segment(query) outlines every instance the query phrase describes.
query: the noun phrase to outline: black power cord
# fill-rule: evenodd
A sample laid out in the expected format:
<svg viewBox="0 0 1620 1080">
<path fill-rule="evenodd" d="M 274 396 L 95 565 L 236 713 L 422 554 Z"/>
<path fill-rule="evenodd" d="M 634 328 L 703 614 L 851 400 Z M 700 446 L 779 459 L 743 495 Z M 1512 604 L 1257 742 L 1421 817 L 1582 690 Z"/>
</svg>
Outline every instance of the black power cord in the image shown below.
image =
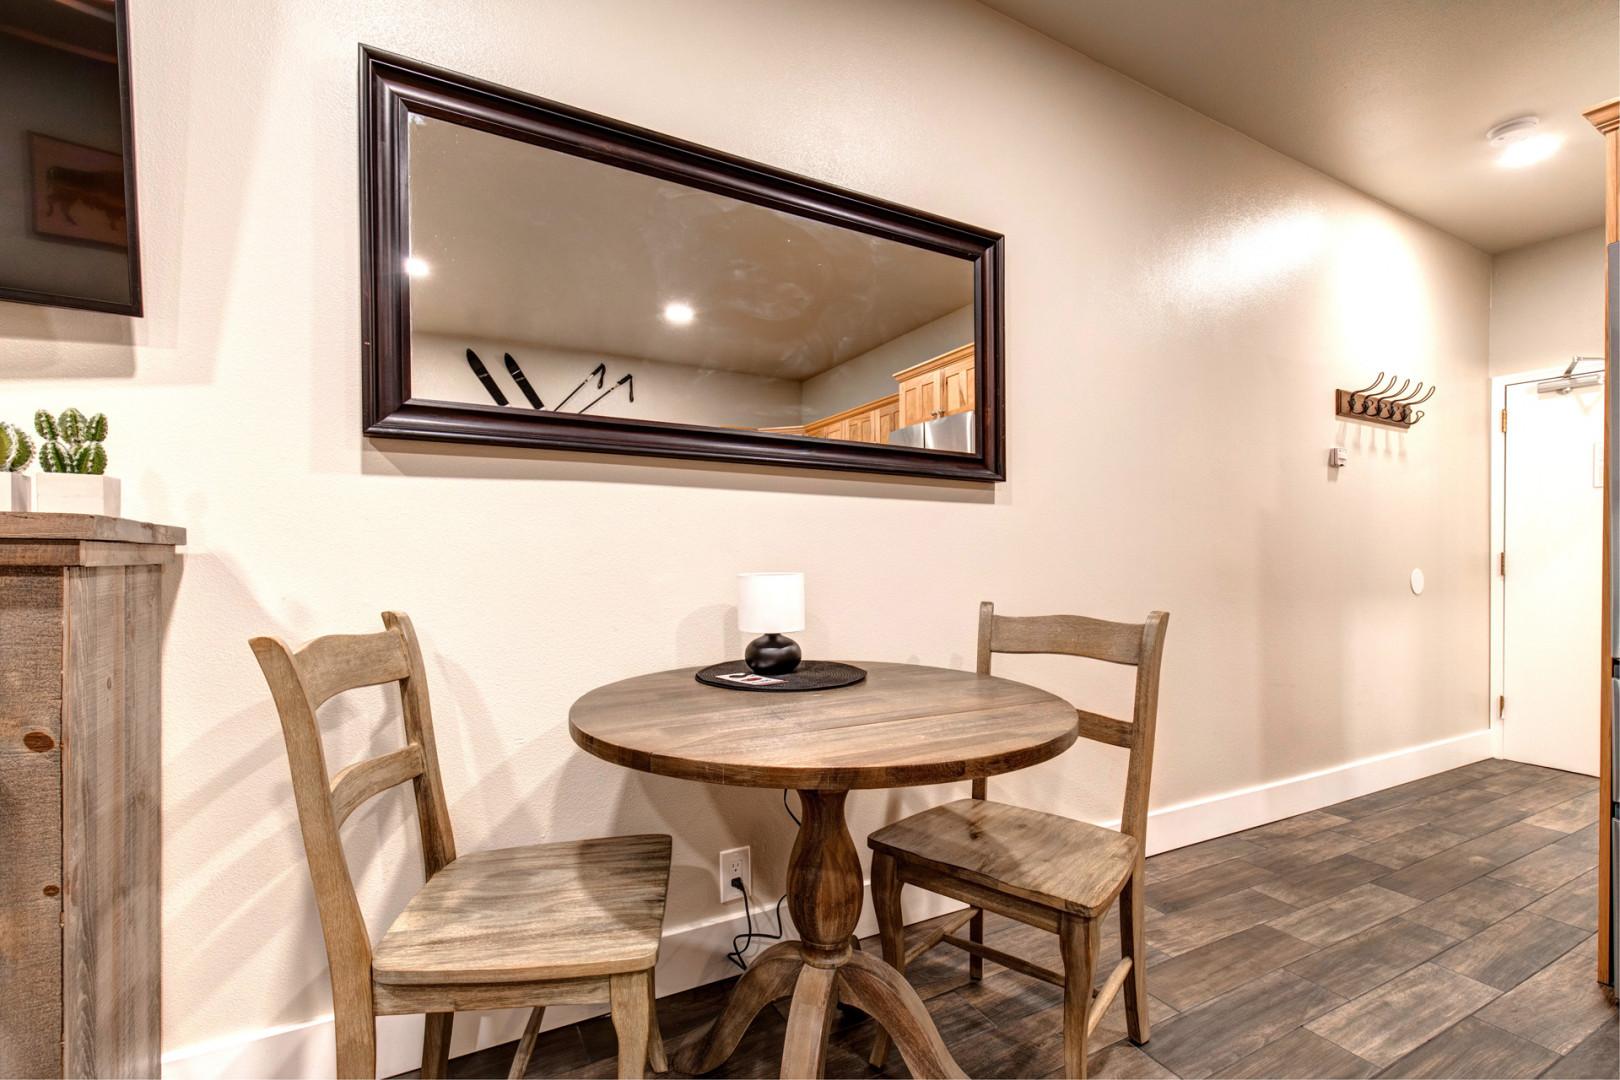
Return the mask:
<svg viewBox="0 0 1620 1080">
<path fill-rule="evenodd" d="M 786 896 L 785 892 L 775 904 L 776 933 L 755 932 L 753 924 L 750 899 L 740 877 L 735 877 L 728 883 L 743 895 L 745 907 L 745 933 L 733 937 L 732 949 L 725 957 L 734 965 L 746 973 L 748 966 L 745 955 L 756 938 L 763 940 L 781 940 L 783 936 L 783 925 L 781 908 Z M 791 808 L 788 789 L 783 789 L 783 808 L 797 827 L 803 823 Z"/>
<path fill-rule="evenodd" d="M 734 935 L 731 951 L 726 954 L 726 959 L 745 973 L 749 968 L 745 955 L 752 945 L 755 938 L 774 941 L 783 939 L 783 927 L 781 907 L 785 899 L 785 894 L 776 902 L 775 909 L 776 929 L 774 933 L 755 930 L 752 919 L 750 898 L 740 877 L 733 877 L 729 884 L 743 895 L 745 908 L 746 928 L 744 934 Z"/>
</svg>

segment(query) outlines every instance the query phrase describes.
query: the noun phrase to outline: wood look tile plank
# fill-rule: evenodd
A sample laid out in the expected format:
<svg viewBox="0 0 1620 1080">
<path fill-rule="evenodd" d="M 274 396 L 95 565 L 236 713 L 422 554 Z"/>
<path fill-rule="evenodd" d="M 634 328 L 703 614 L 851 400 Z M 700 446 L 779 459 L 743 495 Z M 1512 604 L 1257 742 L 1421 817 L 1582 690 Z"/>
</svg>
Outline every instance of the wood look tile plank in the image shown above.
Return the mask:
<svg viewBox="0 0 1620 1080">
<path fill-rule="evenodd" d="M 1317 810 L 1283 819 L 1237 834 L 1241 839 L 1262 844 L 1278 840 L 1291 839 L 1306 836 L 1349 823 L 1350 819 L 1336 815 L 1326 810 Z"/>
<path fill-rule="evenodd" d="M 1595 779 L 1574 774 L 1555 774 L 1552 778 L 1504 796 L 1499 800 L 1505 805 L 1522 807 L 1528 815 L 1550 808 L 1578 796 L 1589 794 L 1595 799 L 1596 785 Z"/>
<path fill-rule="evenodd" d="M 1613 1015 L 1601 1026 L 1541 1075 L 1552 1080 L 1620 1080 L 1620 1024 Z"/>
<path fill-rule="evenodd" d="M 1459 940 L 1469 938 L 1535 901 L 1538 895 L 1531 890 L 1487 877 L 1479 877 L 1404 914 L 1403 918 L 1430 927 Z"/>
<path fill-rule="evenodd" d="M 1240 1078 L 1244 1080 L 1266 1080 L 1283 1077 L 1306 1077 L 1327 1080 L 1354 1080 L 1375 1075 L 1378 1067 L 1304 1028 L 1298 1028 L 1239 1061 L 1213 1074 L 1217 1078 Z"/>
<path fill-rule="evenodd" d="M 1183 1078 L 1202 1078 L 1242 1059 L 1303 1024 L 1342 1005 L 1342 997 L 1284 971 L 1275 971 L 1230 991 L 1194 1009 L 1182 1013 L 1155 1029 L 1149 1045 L 1152 1056 Z"/>
<path fill-rule="evenodd" d="M 1151 992 L 1177 1008 L 1186 1010 L 1272 971 L 1280 969 L 1310 954 L 1316 947 L 1268 926 L 1257 925 L 1149 966 Z"/>
<path fill-rule="evenodd" d="M 1365 843 L 1357 837 L 1330 830 L 1305 836 L 1288 838 L 1267 843 L 1259 854 L 1248 857 L 1249 861 L 1280 874 L 1285 874 L 1300 870 L 1364 847 Z"/>
<path fill-rule="evenodd" d="M 1369 882 L 1340 896 L 1267 921 L 1274 928 L 1320 947 L 1331 945 L 1417 906 L 1420 901 Z"/>
<path fill-rule="evenodd" d="M 1348 999 L 1357 997 L 1443 952 L 1455 945 L 1453 938 L 1428 927 L 1396 917 L 1289 965 L 1287 970 L 1333 991 Z"/>
<path fill-rule="evenodd" d="M 1342 855 L 1284 875 L 1274 875 L 1252 883 L 1256 891 L 1301 908 L 1320 902 L 1388 873 L 1389 867 L 1362 859 L 1358 853 Z"/>
<path fill-rule="evenodd" d="M 1276 881 L 1277 876 L 1269 870 L 1242 859 L 1233 859 L 1158 884 L 1150 883 L 1147 889 L 1146 902 L 1157 911 L 1167 915 L 1186 909 L 1230 893 Z"/>
<path fill-rule="evenodd" d="M 1432 822 L 1435 827 L 1451 833 L 1460 834 L 1467 840 L 1526 819 L 1531 813 L 1516 805 L 1505 804 L 1499 799 L 1455 814 L 1437 819 Z"/>
<path fill-rule="evenodd" d="M 1566 832 L 1573 832 L 1583 827 L 1595 826 L 1597 822 L 1598 800 L 1593 792 L 1578 795 L 1564 802 L 1555 805 L 1524 819 L 1529 824 Z"/>
<path fill-rule="evenodd" d="M 1558 1058 L 1550 1050 L 1473 1017 L 1466 1017 L 1396 1061 L 1381 1076 L 1414 1080 L 1485 1077 L 1501 1080 L 1536 1077 Z"/>
<path fill-rule="evenodd" d="M 1407 866 L 1377 881 L 1382 887 L 1424 900 L 1430 900 L 1552 842 L 1563 838 L 1564 834 L 1519 822 L 1486 834 Z"/>
<path fill-rule="evenodd" d="M 1586 830 L 1569 833 L 1565 839 L 1548 845 L 1530 853 L 1492 872 L 1491 877 L 1526 887 L 1543 894 L 1552 892 L 1597 865 L 1595 846 L 1587 843 Z"/>
<path fill-rule="evenodd" d="M 1426 963 L 1306 1024 L 1309 1030 L 1380 1066 L 1387 1066 L 1499 995 L 1496 989 L 1430 963 Z"/>
<path fill-rule="evenodd" d="M 1434 814 L 1425 807 L 1406 803 L 1367 817 L 1353 819 L 1333 830 L 1338 833 L 1357 837 L 1370 843 L 1386 839 L 1432 821 Z"/>
<path fill-rule="evenodd" d="M 1556 960 L 1586 936 L 1585 931 L 1567 924 L 1520 911 L 1448 950 L 1433 961 L 1438 965 L 1501 990 L 1509 990 Z"/>
<path fill-rule="evenodd" d="M 1088 1064 L 1089 1076 L 1095 1080 L 1176 1080 L 1176 1075 L 1139 1048 L 1127 1042 L 1120 1041 L 1111 1044 L 1093 1054 Z M 1047 1075 L 1053 1077 L 1063 1077 L 1065 1072 L 1061 1067 Z"/>
<path fill-rule="evenodd" d="M 1170 956 L 1175 956 L 1252 926 L 1279 918 L 1295 911 L 1292 906 L 1248 888 L 1175 913 L 1145 920 L 1145 934 L 1148 945 Z"/>
<path fill-rule="evenodd" d="M 1562 1054 L 1567 1054 L 1615 1014 L 1595 980 L 1595 934 L 1537 974 L 1522 982 L 1480 1011 L 1479 1018 Z"/>
<path fill-rule="evenodd" d="M 1149 885 L 1209 867 L 1236 858 L 1245 858 L 1259 854 L 1262 850 L 1260 846 L 1233 836 L 1225 836 L 1154 855 L 1146 859 L 1146 877 Z"/>
<path fill-rule="evenodd" d="M 1453 771 L 1433 775 L 1333 805 L 1328 809 L 1336 815 L 1353 819 L 1368 817 L 1406 803 L 1466 784 L 1472 778 L 1465 775 L 1458 775 Z"/>
<path fill-rule="evenodd" d="M 1455 847 L 1467 841 L 1470 836 L 1429 825 L 1423 825 L 1376 841 L 1356 850 L 1355 854 L 1360 859 L 1382 865 L 1390 869 L 1398 869 Z"/>
<path fill-rule="evenodd" d="M 1528 906 L 1525 910 L 1544 917 L 1554 919 L 1583 929 L 1590 933 L 1596 933 L 1598 896 L 1597 883 L 1597 869 L 1593 868 Z"/>
</svg>

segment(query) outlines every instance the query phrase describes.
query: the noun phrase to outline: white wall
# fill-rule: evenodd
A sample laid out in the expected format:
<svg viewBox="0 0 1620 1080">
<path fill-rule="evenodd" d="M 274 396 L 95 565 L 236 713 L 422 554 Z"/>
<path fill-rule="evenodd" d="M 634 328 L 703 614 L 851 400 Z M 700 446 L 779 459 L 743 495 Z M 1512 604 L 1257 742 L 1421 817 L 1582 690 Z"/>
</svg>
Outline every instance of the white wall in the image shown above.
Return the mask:
<svg viewBox="0 0 1620 1080">
<path fill-rule="evenodd" d="M 616 357 L 483 338 L 455 337 L 417 332 L 412 335 L 412 396 L 485 405 L 495 404 L 469 366 L 465 353 L 469 347 L 477 354 L 513 407 L 526 410 L 530 407 L 505 367 L 503 356 L 510 351 L 546 407 L 553 410 L 566 399 L 566 411 L 575 412 L 612 387 L 612 392 L 590 410 L 591 414 L 720 427 L 761 427 L 799 424 L 802 383 L 798 381 L 638 358 Z M 569 395 L 598 363 L 606 364 L 606 378 L 600 390 L 593 379 L 569 399 Z M 633 382 L 615 388 L 616 382 L 628 373 Z"/>
<path fill-rule="evenodd" d="M 970 304 L 912 330 L 805 381 L 803 385 L 803 418 L 805 423 L 896 393 L 895 373 L 974 341 L 974 310 Z"/>
<path fill-rule="evenodd" d="M 970 666 L 979 599 L 1013 613 L 1070 609 L 1121 619 L 1170 610 L 1154 803 L 1183 803 L 1477 730 L 1486 718 L 1486 384 L 1489 265 L 1486 257 L 972 3 L 518 2 L 172 0 L 132 6 L 147 319 L 0 305 L 0 415 L 21 420 L 37 405 L 107 410 L 128 513 L 191 529 L 165 650 L 164 1044 L 172 1051 L 316 1019 L 330 1008 L 325 968 L 276 719 L 246 638 L 374 628 L 384 607 L 410 611 L 425 642 L 448 793 L 462 849 L 617 831 L 664 829 L 676 836 L 670 931 L 713 918 L 717 849 L 752 843 L 760 891 L 777 888 L 792 835 L 776 792 L 721 789 L 627 773 L 577 752 L 565 732 L 568 703 L 592 686 L 634 673 L 737 654 L 732 575 L 761 559 L 809 574 L 809 654 Z M 1008 482 L 972 488 L 687 463 L 369 442 L 361 437 L 355 66 L 363 41 L 1007 234 Z M 380 931 L 417 885 L 406 798 L 396 792 L 346 827 L 363 904 Z M 1087 746 L 992 786 L 1004 797 L 1099 820 L 1118 816 L 1119 752 Z M 1337 423 L 1330 391 L 1364 384 L 1378 368 L 1398 368 L 1442 385 L 1423 425 L 1406 434 Z M 1029 658 L 1005 667 L 1104 711 L 1128 706 L 1121 673 Z M 325 711 L 334 765 L 400 738 L 362 698 Z M 948 792 L 914 791 L 852 798 L 856 834 Z M 1335 443 L 1351 448 L 1350 467 L 1331 473 L 1324 454 Z M 1422 598 L 1406 588 L 1412 566 L 1429 575 Z M 306 1068 L 290 1058 L 258 1062 L 266 1073 Z"/>
<path fill-rule="evenodd" d="M 1492 260 L 1490 332 L 1490 375 L 1497 376 L 1564 366 L 1575 355 L 1603 356 L 1604 298 L 1606 251 L 1602 226 L 1498 254 Z"/>
</svg>

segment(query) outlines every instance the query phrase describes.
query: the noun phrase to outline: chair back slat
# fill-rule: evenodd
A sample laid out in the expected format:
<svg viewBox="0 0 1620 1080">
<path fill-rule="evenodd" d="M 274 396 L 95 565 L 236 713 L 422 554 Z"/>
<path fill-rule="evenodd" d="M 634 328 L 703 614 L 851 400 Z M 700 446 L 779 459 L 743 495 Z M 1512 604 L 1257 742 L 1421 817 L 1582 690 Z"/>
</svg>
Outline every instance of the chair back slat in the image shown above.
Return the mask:
<svg viewBox="0 0 1620 1080">
<path fill-rule="evenodd" d="M 420 649 L 408 618 L 400 612 L 385 612 L 382 633 L 321 636 L 296 651 L 274 637 L 255 637 L 250 643 L 264 673 L 281 720 L 296 803 L 332 977 L 334 997 L 356 1003 L 371 1002 L 371 944 L 342 847 L 339 827 L 364 801 L 407 780 L 413 783 L 421 835 L 424 876 L 430 878 L 455 858 L 455 845 L 436 756 L 428 694 Z M 343 691 L 391 682 L 399 683 L 406 744 L 402 749 L 350 765 L 333 777 L 328 769 L 316 713 L 322 703 Z"/>
<path fill-rule="evenodd" d="M 390 630 L 378 633 L 330 635 L 312 640 L 299 649 L 294 657 L 313 707 L 318 708 L 337 694 L 357 688 L 399 681 L 410 674 L 409 660 L 399 634 Z"/>
<path fill-rule="evenodd" d="M 1169 616 L 1164 612 L 1152 612 L 1142 624 L 1121 623 L 1070 615 L 1011 617 L 995 615 L 993 603 L 983 602 L 980 609 L 978 671 L 989 675 L 992 653 L 1033 653 L 1070 655 L 1136 667 L 1132 720 L 1127 722 L 1077 708 L 1079 736 L 1128 750 L 1129 756 L 1120 831 L 1136 837 L 1144 846 L 1158 703 L 1158 692 L 1165 630 Z M 981 780 L 973 782 L 973 798 L 987 798 L 987 785 Z"/>
<path fill-rule="evenodd" d="M 1079 656 L 1126 665 L 1137 665 L 1141 657 L 1142 625 L 1119 623 L 1072 615 L 1051 615 L 1030 617 L 992 616 L 990 650 L 1002 653 L 1053 653 Z"/>
<path fill-rule="evenodd" d="M 336 824 L 341 825 L 357 807 L 380 792 L 423 774 L 423 752 L 420 746 L 413 743 L 391 753 L 359 762 L 340 770 L 333 778 L 330 790 Z"/>
</svg>

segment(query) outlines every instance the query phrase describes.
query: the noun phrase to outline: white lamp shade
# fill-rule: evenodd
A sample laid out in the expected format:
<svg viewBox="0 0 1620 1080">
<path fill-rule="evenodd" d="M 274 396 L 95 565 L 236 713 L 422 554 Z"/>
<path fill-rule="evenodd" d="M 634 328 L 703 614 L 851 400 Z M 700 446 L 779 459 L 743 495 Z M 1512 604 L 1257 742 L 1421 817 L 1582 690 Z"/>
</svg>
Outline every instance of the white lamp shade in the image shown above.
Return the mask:
<svg viewBox="0 0 1620 1080">
<path fill-rule="evenodd" d="M 803 630 L 805 625 L 804 575 L 800 572 L 739 573 L 739 595 L 738 626 L 741 631 L 751 633 L 789 633 Z"/>
</svg>

